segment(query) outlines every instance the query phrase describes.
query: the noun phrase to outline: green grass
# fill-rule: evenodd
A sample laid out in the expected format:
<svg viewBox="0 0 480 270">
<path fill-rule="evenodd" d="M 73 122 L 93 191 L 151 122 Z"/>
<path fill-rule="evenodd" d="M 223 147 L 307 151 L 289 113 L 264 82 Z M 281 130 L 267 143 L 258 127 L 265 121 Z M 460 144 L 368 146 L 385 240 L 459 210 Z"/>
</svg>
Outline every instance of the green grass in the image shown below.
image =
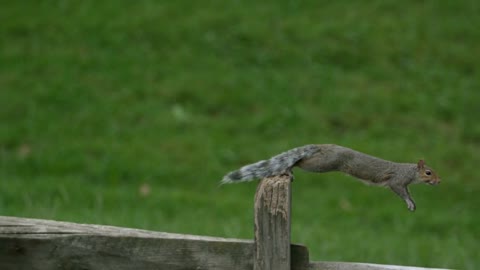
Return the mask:
<svg viewBox="0 0 480 270">
<path fill-rule="evenodd" d="M 301 145 L 311 143 L 336 143 L 390 160 L 410 162 L 423 158 L 441 175 L 443 182 L 438 187 L 414 186 L 410 188 L 417 203 L 417 212 L 410 213 L 402 201 L 389 191 L 367 186 L 340 173 L 313 174 L 297 171 L 293 189 L 292 237 L 294 242 L 307 244 L 314 260 L 351 261 L 464 269 L 477 269 L 480 265 L 478 250 L 480 239 L 480 174 L 477 170 L 480 163 L 480 72 L 478 66 L 480 59 L 480 4 L 476 1 L 262 1 L 28 1 L 4 3 L 0 11 L 0 198 L 0 214 L 124 226 L 171 232 L 241 238 L 253 238 L 253 199 L 256 183 L 217 187 L 218 182 L 227 171 Z"/>
</svg>

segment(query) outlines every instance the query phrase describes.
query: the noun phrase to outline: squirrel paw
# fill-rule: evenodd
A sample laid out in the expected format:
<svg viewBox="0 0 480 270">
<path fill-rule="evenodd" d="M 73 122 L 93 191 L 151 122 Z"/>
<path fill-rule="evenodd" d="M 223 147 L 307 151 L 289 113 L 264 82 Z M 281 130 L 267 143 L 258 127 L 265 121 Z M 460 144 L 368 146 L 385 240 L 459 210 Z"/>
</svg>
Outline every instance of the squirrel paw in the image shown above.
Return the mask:
<svg viewBox="0 0 480 270">
<path fill-rule="evenodd" d="M 409 210 L 413 212 L 414 211 L 416 210 L 416 206 L 414 202 L 412 201 L 407 201 L 407 206 Z"/>
</svg>

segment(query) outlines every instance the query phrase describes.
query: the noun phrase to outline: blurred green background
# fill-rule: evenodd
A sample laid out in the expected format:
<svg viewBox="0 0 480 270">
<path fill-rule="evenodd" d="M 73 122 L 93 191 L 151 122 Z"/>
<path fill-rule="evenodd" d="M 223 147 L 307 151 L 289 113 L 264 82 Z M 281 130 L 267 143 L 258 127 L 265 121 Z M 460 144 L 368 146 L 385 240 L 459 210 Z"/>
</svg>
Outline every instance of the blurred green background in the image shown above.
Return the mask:
<svg viewBox="0 0 480 270">
<path fill-rule="evenodd" d="M 217 187 L 224 174 L 241 166 L 301 145 L 312 143 L 335 143 L 387 159 L 402 162 L 415 162 L 422 157 L 444 180 L 440 186 L 415 185 L 410 188 L 417 203 L 417 212 L 410 213 L 403 202 L 388 190 L 367 186 L 341 173 L 311 174 L 297 170 L 293 190 L 292 238 L 294 242 L 307 244 L 313 260 L 352 261 L 465 269 L 479 269 L 479 259 L 480 152 L 480 2 L 474 0 L 452 1 L 287 1 L 148 1 L 45 1 L 11 1 L 3 3 L 0 12 L 0 215 L 6 215 L 114 225 L 170 232 L 253 239 L 253 197 L 257 182 Z"/>
</svg>

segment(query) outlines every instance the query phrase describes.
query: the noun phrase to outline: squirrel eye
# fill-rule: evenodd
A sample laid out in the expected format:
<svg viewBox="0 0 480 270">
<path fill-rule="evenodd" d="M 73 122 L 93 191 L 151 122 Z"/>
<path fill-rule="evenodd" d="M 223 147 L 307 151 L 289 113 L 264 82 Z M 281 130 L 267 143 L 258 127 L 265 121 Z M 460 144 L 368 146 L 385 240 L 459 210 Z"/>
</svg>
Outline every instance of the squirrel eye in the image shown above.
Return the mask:
<svg viewBox="0 0 480 270">
<path fill-rule="evenodd" d="M 426 170 L 425 173 L 427 175 L 431 175 L 431 171 L 430 170 Z"/>
</svg>

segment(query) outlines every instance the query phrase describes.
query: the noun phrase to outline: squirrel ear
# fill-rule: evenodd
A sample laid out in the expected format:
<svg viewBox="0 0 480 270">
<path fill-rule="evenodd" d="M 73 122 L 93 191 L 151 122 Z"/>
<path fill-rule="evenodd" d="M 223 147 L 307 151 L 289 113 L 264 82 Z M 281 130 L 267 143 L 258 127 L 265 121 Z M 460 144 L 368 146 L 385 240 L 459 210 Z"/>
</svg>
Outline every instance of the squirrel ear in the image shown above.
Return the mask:
<svg viewBox="0 0 480 270">
<path fill-rule="evenodd" d="M 417 164 L 417 167 L 420 169 L 424 168 L 425 163 L 424 160 L 419 160 Z"/>
</svg>

